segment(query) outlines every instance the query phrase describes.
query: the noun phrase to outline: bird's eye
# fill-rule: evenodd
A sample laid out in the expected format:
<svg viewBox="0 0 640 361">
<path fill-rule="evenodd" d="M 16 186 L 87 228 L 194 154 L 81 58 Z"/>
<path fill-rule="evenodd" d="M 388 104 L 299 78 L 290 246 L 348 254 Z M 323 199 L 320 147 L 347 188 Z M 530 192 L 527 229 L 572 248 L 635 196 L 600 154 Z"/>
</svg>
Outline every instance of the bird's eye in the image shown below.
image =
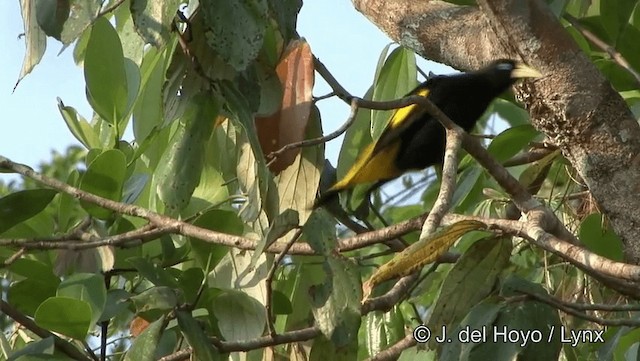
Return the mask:
<svg viewBox="0 0 640 361">
<path fill-rule="evenodd" d="M 514 67 L 513 64 L 509 63 L 500 63 L 495 67 L 499 70 L 504 71 L 509 71 L 513 70 Z"/>
</svg>

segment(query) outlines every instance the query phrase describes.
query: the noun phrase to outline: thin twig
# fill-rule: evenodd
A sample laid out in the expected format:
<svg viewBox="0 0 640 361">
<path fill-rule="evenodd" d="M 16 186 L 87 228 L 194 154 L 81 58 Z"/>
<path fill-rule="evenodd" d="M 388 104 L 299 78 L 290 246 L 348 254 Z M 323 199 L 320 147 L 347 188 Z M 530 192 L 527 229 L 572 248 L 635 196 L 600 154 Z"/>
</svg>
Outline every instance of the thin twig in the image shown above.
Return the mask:
<svg viewBox="0 0 640 361">
<path fill-rule="evenodd" d="M 18 259 L 26 252 L 26 248 L 22 247 L 12 255 L 9 258 L 5 259 L 2 265 L 0 268 L 4 268 L 9 266 L 15 262 Z"/>
<path fill-rule="evenodd" d="M 397 360 L 402 352 L 407 349 L 416 345 L 417 343 L 412 333 L 408 333 L 405 337 L 386 349 L 378 353 L 374 356 L 366 360 L 369 361 L 386 361 Z"/>
<path fill-rule="evenodd" d="M 339 128 L 335 131 L 325 136 L 315 138 L 296 142 L 288 144 L 284 146 L 278 150 L 270 153 L 267 157 L 271 159 L 272 161 L 278 157 L 283 153 L 292 149 L 317 145 L 320 144 L 325 143 L 338 137 L 346 131 L 353 123 L 357 114 L 358 106 L 358 101 L 354 98 L 351 102 L 351 111 L 349 116 L 346 122 Z"/>
<path fill-rule="evenodd" d="M 99 17 L 107 14 L 115 10 L 127 0 L 117 0 L 110 6 L 106 8 L 101 11 L 100 12 L 97 17 Z"/>
<path fill-rule="evenodd" d="M 566 313 L 582 319 L 602 325 L 614 327 L 615 326 L 623 326 L 636 327 L 640 326 L 640 320 L 627 318 L 615 319 L 605 319 L 598 317 L 589 315 L 583 312 L 581 312 L 563 302 L 561 302 L 553 297 L 523 290 L 518 290 L 518 291 L 527 295 L 530 297 L 547 304 Z"/>
<path fill-rule="evenodd" d="M 562 16 L 577 30 L 587 39 L 597 47 L 603 51 L 607 52 L 612 59 L 620 66 L 629 72 L 635 79 L 638 86 L 640 86 L 640 75 L 618 51 L 612 46 L 611 46 L 580 24 L 578 19 L 566 13 Z"/>
<path fill-rule="evenodd" d="M 270 269 L 265 280 L 266 290 L 266 294 L 265 307 L 267 315 L 267 324 L 269 333 L 272 337 L 276 335 L 272 311 L 272 286 L 273 278 L 278 267 L 280 263 L 288 253 L 293 244 L 298 240 L 304 230 L 300 226 L 296 231 L 291 238 L 286 244 L 282 251 L 276 256 Z"/>
</svg>

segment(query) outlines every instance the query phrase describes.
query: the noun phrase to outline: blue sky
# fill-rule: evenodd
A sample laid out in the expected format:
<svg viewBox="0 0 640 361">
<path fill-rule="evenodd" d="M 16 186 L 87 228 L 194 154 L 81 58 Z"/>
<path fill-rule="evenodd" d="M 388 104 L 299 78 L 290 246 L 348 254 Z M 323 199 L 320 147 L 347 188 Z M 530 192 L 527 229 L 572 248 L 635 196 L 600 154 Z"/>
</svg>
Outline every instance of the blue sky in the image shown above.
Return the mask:
<svg viewBox="0 0 640 361">
<path fill-rule="evenodd" d="M 59 55 L 61 45 L 53 39 L 49 39 L 45 56 L 39 65 L 12 92 L 20 71 L 24 53 L 24 41 L 17 36 L 23 31 L 18 1 L 1 0 L 0 11 L 3 18 L 0 34 L 0 48 L 5 53 L 0 58 L 0 108 L 3 114 L 0 124 L 0 154 L 18 162 L 36 167 L 41 163 L 50 159 L 52 150 L 62 151 L 71 144 L 79 144 L 68 130 L 58 111 L 56 98 L 60 97 L 66 105 L 74 106 L 85 118 L 90 119 L 92 113 L 85 96 L 83 70 L 72 61 L 72 47 Z M 355 95 L 362 95 L 371 83 L 380 52 L 391 40 L 352 7 L 350 0 L 305 1 L 298 19 L 298 33 L 307 39 L 313 52 L 348 90 Z M 350 109 L 341 101 L 333 99 L 319 102 L 325 132 L 333 131 L 346 120 Z M 341 137 L 327 144 L 327 158 L 335 164 L 341 143 Z M 448 72 L 445 68 L 432 63 L 418 62 L 423 70 L 437 73 Z M 313 93 L 320 96 L 330 90 L 318 76 Z M 0 174 L 0 180 L 16 179 L 14 175 Z"/>
</svg>

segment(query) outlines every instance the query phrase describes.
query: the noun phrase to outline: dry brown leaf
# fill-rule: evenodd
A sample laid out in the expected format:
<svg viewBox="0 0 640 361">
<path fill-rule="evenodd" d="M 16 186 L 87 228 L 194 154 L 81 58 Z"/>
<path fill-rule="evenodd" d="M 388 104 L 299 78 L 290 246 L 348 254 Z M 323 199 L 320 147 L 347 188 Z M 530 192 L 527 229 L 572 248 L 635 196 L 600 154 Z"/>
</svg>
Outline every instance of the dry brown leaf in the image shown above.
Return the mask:
<svg viewBox="0 0 640 361">
<path fill-rule="evenodd" d="M 275 69 L 283 89 L 283 96 L 281 109 L 271 116 L 265 117 L 257 117 L 255 121 L 258 135 L 263 152 L 266 156 L 288 144 L 304 140 L 305 131 L 309 118 L 312 101 L 312 90 L 314 82 L 314 71 L 312 55 L 309 45 L 306 41 L 299 39 L 291 42 L 287 48 L 280 62 Z M 292 164 L 301 149 L 294 149 L 283 153 L 270 166 L 271 171 L 276 174 Z"/>
</svg>

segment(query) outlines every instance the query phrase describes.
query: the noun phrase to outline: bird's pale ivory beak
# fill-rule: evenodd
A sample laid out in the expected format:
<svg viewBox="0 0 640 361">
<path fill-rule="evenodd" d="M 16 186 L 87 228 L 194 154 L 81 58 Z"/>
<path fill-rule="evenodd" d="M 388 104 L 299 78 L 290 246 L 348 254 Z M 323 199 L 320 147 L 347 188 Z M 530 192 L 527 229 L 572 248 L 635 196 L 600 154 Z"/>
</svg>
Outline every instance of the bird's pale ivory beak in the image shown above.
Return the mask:
<svg viewBox="0 0 640 361">
<path fill-rule="evenodd" d="M 537 70 L 523 63 L 517 63 L 515 67 L 511 73 L 511 78 L 517 79 L 518 78 L 537 78 L 542 77 L 542 74 Z"/>
</svg>

